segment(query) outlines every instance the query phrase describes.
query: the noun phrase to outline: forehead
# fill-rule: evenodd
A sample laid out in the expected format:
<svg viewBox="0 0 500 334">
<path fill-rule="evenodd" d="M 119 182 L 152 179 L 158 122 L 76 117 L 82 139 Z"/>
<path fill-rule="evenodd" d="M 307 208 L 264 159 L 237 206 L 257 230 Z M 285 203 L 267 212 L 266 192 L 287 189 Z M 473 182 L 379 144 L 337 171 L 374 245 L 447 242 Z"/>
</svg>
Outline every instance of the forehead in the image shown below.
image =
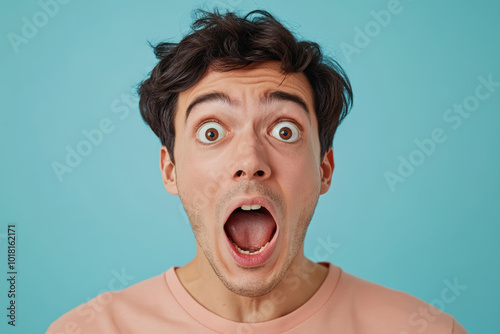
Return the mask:
<svg viewBox="0 0 500 334">
<path fill-rule="evenodd" d="M 306 76 L 302 73 L 296 73 L 284 74 L 280 67 L 280 62 L 274 62 L 256 63 L 252 64 L 242 69 L 233 70 L 224 72 L 216 71 L 210 68 L 198 83 L 189 89 L 179 94 L 178 99 L 178 110 L 181 117 L 184 118 L 186 110 L 190 103 L 198 97 L 208 93 L 218 92 L 222 92 L 241 103 L 252 103 L 252 99 L 260 100 L 270 92 L 278 91 L 294 95 L 304 100 L 310 111 L 314 114 L 314 102 L 312 89 Z"/>
</svg>

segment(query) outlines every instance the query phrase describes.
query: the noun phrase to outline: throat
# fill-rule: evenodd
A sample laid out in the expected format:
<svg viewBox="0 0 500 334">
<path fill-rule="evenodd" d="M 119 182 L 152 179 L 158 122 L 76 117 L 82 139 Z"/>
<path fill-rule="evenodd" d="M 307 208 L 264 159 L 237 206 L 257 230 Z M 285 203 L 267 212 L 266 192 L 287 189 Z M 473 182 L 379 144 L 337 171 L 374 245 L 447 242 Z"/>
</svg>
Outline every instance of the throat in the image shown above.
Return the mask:
<svg viewBox="0 0 500 334">
<path fill-rule="evenodd" d="M 274 220 L 270 214 L 257 211 L 253 211 L 247 212 L 243 211 L 239 211 L 232 214 L 229 218 L 225 226 L 226 234 L 238 251 L 248 254 L 255 254 L 261 252 L 269 243 L 275 233 L 276 227 Z"/>
</svg>

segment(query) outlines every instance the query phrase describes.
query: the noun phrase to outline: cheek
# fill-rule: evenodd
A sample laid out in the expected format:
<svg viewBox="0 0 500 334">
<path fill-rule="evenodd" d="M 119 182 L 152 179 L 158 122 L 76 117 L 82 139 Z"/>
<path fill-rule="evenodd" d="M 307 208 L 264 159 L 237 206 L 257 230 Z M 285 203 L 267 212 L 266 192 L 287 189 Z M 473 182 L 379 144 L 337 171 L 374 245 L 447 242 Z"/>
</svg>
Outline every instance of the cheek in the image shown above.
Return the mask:
<svg viewBox="0 0 500 334">
<path fill-rule="evenodd" d="M 278 161 L 275 162 L 280 164 L 284 174 L 286 175 L 290 182 L 299 182 L 297 183 L 311 182 L 315 180 L 319 181 L 320 177 L 320 171 L 319 164 L 313 150 L 301 150 L 293 152 L 293 154 L 286 157 L 283 157 Z"/>
<path fill-rule="evenodd" d="M 185 200 L 192 204 L 196 210 L 208 210 L 208 204 L 213 203 L 219 191 L 221 178 L 221 174 L 220 159 L 214 159 L 213 156 L 207 157 L 202 154 L 198 154 L 185 151 L 179 160 L 177 166 L 177 172 L 179 193 L 183 196 Z"/>
</svg>

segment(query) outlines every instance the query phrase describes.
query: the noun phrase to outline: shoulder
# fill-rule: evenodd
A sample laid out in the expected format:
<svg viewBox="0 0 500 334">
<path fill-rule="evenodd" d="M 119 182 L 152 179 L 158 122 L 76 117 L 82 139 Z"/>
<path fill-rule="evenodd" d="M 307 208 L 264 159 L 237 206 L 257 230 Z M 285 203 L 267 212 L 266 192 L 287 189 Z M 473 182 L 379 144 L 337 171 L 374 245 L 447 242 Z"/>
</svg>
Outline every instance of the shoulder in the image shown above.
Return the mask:
<svg viewBox="0 0 500 334">
<path fill-rule="evenodd" d="M 169 290 L 165 280 L 165 276 L 167 272 L 145 280 L 119 291 L 106 292 L 71 310 L 52 323 L 46 334 L 75 333 L 121 333 L 121 326 L 127 326 L 135 322 L 140 317 L 145 315 L 147 318 L 152 319 L 156 317 L 165 317 L 165 308 L 168 308 L 168 298 Z"/>
<path fill-rule="evenodd" d="M 343 312 L 347 313 L 359 327 L 361 332 L 373 332 L 374 327 L 378 326 L 385 331 L 390 330 L 397 334 L 402 333 L 411 333 L 415 332 L 427 334 L 442 333 L 466 333 L 453 317 L 432 305 L 420 299 L 401 291 L 391 289 L 355 276 L 340 270 L 340 278 L 333 298 L 341 301 Z"/>
</svg>

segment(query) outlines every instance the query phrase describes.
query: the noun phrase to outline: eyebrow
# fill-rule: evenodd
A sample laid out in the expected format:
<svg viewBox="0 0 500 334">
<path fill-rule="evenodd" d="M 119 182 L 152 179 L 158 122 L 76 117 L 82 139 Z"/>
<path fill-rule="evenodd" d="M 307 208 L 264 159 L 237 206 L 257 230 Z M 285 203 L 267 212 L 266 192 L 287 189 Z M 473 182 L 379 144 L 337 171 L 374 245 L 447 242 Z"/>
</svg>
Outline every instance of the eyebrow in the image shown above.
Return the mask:
<svg viewBox="0 0 500 334">
<path fill-rule="evenodd" d="M 186 110 L 185 121 L 186 124 L 189 115 L 193 108 L 197 105 L 204 103 L 217 101 L 224 102 L 230 105 L 236 105 L 237 103 L 230 98 L 227 94 L 220 92 L 214 92 L 205 94 L 199 96 L 193 101 L 190 103 Z"/>
<path fill-rule="evenodd" d="M 306 103 L 302 98 L 297 95 L 280 91 L 271 91 L 273 92 L 266 93 L 262 99 L 260 104 L 264 105 L 272 103 L 276 101 L 287 101 L 292 102 L 300 106 L 302 110 L 306 113 L 308 117 L 310 112 L 308 107 Z M 198 96 L 195 100 L 190 103 L 186 110 L 185 121 L 185 125 L 190 114 L 194 107 L 200 104 L 205 103 L 218 101 L 226 103 L 232 106 L 238 105 L 237 101 L 232 100 L 228 95 L 222 92 L 213 92 Z"/>
<path fill-rule="evenodd" d="M 306 103 L 302 98 L 297 95 L 280 91 L 273 91 L 271 92 L 266 94 L 262 100 L 262 104 L 269 104 L 276 101 L 287 101 L 292 102 L 300 106 L 306 113 L 309 116 L 310 111 Z"/>
</svg>

